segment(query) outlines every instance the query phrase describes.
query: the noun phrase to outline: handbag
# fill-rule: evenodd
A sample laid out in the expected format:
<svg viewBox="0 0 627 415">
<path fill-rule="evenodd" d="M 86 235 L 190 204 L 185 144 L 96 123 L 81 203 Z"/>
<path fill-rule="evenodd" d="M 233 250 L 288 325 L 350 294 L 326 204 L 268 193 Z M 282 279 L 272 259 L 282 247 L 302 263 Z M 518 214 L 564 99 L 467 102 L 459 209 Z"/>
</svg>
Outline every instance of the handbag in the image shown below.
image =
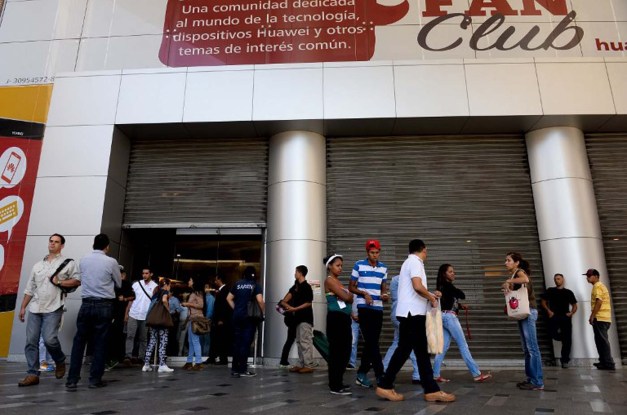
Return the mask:
<svg viewBox="0 0 627 415">
<path fill-rule="evenodd" d="M 146 325 L 149 327 L 161 329 L 166 328 L 170 328 L 174 327 L 173 321 L 171 316 L 168 310 L 165 306 L 162 301 L 157 301 L 150 311 L 146 317 Z"/>
<path fill-rule="evenodd" d="M 247 307 L 247 317 L 253 321 L 254 323 L 258 323 L 264 320 L 264 316 L 262 311 L 256 299 L 255 290 L 253 289 L 251 294 L 251 298 L 248 300 Z"/>
<path fill-rule="evenodd" d="M 442 314 L 439 301 L 438 302 L 438 306 L 430 308 L 427 313 L 425 326 L 428 345 L 428 352 L 431 354 L 440 354 L 443 352 L 444 344 L 442 318 Z"/>
<path fill-rule="evenodd" d="M 510 320 L 522 320 L 528 317 L 530 313 L 529 299 L 526 284 L 522 284 L 519 289 L 510 291 L 505 294 L 505 299 L 507 311 L 507 315 Z"/>
<path fill-rule="evenodd" d="M 197 335 L 203 335 L 209 333 L 210 329 L 211 321 L 207 318 L 201 315 L 199 316 L 190 317 L 190 321 L 192 325 L 192 332 Z"/>
</svg>

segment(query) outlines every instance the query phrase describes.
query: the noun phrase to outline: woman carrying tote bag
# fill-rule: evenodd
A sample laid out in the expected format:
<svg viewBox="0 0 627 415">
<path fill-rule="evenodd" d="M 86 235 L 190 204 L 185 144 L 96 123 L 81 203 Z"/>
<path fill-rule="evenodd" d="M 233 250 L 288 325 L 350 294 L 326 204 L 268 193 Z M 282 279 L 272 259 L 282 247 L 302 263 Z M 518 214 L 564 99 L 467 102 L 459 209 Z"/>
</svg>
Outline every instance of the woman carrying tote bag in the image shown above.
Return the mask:
<svg viewBox="0 0 627 415">
<path fill-rule="evenodd" d="M 520 389 L 527 390 L 535 390 L 539 391 L 544 390 L 542 364 L 542 360 L 537 339 L 536 328 L 536 323 L 538 316 L 536 300 L 530 275 L 531 274 L 528 262 L 522 258 L 521 254 L 514 252 L 510 252 L 506 254 L 505 266 L 511 277 L 502 284 L 503 290 L 506 294 L 513 290 L 518 290 L 523 283 L 527 287 L 529 306 L 529 316 L 523 319 L 518 320 L 518 324 L 524 352 L 526 380 L 516 384 Z"/>
</svg>

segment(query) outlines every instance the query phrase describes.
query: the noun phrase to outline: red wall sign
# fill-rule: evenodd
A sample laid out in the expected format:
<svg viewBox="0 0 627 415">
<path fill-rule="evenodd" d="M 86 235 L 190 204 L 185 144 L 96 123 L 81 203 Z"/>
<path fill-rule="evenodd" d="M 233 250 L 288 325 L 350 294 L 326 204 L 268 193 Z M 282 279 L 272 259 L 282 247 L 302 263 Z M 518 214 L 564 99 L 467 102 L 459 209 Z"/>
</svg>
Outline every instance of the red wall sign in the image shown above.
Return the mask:
<svg viewBox="0 0 627 415">
<path fill-rule="evenodd" d="M 0 298 L 4 299 L 2 308 L 9 308 L 0 311 L 8 311 L 12 310 L 9 303 L 13 303 L 18 290 L 26 237 L 42 143 L 42 139 L 36 139 L 9 137 L 0 136 Z"/>
<path fill-rule="evenodd" d="M 375 27 L 396 22 L 404 17 L 409 10 L 408 0 L 394 6 L 383 6 L 372 0 L 168 0 L 163 39 L 159 55 L 161 62 L 170 67 L 310 62 L 365 61 L 372 59 L 375 48 Z"/>
</svg>

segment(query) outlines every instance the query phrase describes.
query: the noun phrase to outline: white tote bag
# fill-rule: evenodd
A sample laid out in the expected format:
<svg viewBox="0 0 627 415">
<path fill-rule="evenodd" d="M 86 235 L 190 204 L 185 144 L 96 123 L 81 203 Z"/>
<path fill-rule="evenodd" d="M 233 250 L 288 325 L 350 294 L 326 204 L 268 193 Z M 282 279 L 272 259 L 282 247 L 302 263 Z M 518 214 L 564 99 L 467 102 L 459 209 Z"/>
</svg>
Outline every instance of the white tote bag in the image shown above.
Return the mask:
<svg viewBox="0 0 627 415">
<path fill-rule="evenodd" d="M 444 342 L 443 335 L 442 314 L 439 301 L 438 302 L 438 307 L 433 307 L 429 306 L 426 317 L 426 333 L 428 345 L 428 353 L 436 355 L 443 352 Z"/>
<path fill-rule="evenodd" d="M 505 298 L 508 318 L 511 320 L 521 320 L 527 318 L 530 313 L 530 309 L 528 295 L 528 291 L 526 285 L 522 284 L 518 290 L 513 290 L 505 294 Z"/>
</svg>

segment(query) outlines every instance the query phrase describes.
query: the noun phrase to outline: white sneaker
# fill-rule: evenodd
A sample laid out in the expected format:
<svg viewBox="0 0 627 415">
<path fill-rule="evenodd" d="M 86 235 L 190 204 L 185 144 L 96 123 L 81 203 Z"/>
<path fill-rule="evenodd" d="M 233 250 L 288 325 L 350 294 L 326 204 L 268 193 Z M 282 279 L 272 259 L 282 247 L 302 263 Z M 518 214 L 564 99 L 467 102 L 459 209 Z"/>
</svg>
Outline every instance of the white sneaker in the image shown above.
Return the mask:
<svg viewBox="0 0 627 415">
<path fill-rule="evenodd" d="M 161 373 L 170 373 L 174 371 L 174 369 L 170 368 L 166 365 L 161 365 L 160 367 L 159 365 L 158 372 Z"/>
<path fill-rule="evenodd" d="M 142 371 L 145 372 L 150 372 L 152 371 L 152 367 L 150 365 L 146 364 L 142 367 Z"/>
</svg>

